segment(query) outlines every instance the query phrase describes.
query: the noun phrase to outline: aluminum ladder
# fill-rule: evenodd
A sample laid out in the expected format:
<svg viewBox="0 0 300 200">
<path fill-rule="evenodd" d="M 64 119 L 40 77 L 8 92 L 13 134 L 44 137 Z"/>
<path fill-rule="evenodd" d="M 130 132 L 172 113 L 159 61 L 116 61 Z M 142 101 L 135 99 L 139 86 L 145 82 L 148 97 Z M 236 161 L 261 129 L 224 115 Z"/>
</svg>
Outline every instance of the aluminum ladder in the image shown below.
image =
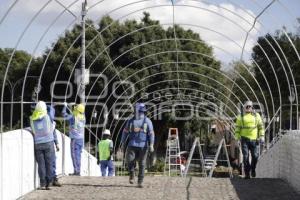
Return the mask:
<svg viewBox="0 0 300 200">
<path fill-rule="evenodd" d="M 200 174 L 201 174 L 205 177 L 207 177 L 207 173 L 205 169 L 206 166 L 204 165 L 206 164 L 205 161 L 203 154 L 202 148 L 201 146 L 199 137 L 196 137 L 194 141 L 191 149 L 189 155 L 186 165 L 186 167 L 184 173 L 185 177 L 187 174 L 192 160 L 199 160 L 200 162 L 201 171 Z M 193 156 L 195 151 L 196 145 L 198 148 L 198 150 L 200 158 L 198 159 L 193 159 Z"/>
<path fill-rule="evenodd" d="M 165 160 L 164 175 L 171 176 L 179 176 L 177 175 L 183 176 L 184 167 L 182 164 L 182 162 L 180 154 L 180 149 L 178 133 L 178 128 L 169 128 L 168 136 L 166 153 Z"/>
</svg>

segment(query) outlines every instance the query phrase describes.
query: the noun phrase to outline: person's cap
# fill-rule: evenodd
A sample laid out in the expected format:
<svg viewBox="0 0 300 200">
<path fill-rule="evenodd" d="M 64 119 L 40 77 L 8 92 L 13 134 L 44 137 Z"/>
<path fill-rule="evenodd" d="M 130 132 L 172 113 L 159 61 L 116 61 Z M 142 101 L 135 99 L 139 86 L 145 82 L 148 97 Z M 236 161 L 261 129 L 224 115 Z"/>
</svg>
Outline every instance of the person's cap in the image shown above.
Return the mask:
<svg viewBox="0 0 300 200">
<path fill-rule="evenodd" d="M 103 135 L 109 135 L 110 137 L 111 133 L 110 135 L 110 130 L 106 129 L 103 131 Z"/>
<path fill-rule="evenodd" d="M 142 112 L 146 112 L 146 107 L 144 103 L 136 103 L 136 110 Z"/>
</svg>

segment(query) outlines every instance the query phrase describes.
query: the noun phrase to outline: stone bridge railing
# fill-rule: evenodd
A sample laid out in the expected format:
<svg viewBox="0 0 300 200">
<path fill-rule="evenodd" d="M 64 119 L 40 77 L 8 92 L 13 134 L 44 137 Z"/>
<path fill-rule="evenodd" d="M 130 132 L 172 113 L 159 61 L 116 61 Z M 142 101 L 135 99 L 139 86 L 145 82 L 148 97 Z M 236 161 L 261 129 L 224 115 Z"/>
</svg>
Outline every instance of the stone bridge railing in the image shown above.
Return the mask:
<svg viewBox="0 0 300 200">
<path fill-rule="evenodd" d="M 271 148 L 262 154 L 258 162 L 257 169 L 257 176 L 261 178 L 278 178 L 282 179 L 286 181 L 291 185 L 292 185 L 297 192 L 300 192 L 300 130 L 295 131 L 290 131 L 283 135 L 281 137 Z"/>
</svg>

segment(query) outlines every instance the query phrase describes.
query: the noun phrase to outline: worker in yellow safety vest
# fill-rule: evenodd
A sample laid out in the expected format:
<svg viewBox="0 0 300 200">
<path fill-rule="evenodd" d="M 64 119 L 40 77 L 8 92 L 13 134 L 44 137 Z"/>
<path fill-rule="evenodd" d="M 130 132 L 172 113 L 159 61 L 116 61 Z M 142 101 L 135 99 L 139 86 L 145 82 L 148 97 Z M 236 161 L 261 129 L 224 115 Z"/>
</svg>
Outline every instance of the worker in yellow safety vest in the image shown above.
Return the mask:
<svg viewBox="0 0 300 200">
<path fill-rule="evenodd" d="M 260 143 L 263 144 L 265 140 L 264 135 L 264 127 L 261 116 L 253 110 L 253 105 L 252 101 L 246 101 L 244 105 L 242 114 L 237 117 L 235 128 L 235 135 L 236 139 L 241 141 L 241 145 L 243 157 L 244 170 L 245 174 L 245 179 L 250 179 L 250 171 L 252 177 L 256 177 L 256 171 L 255 171 L 258 158 L 259 154 L 259 149 L 258 147 Z M 251 162 L 250 164 L 249 157 L 249 150 L 251 154 Z"/>
<path fill-rule="evenodd" d="M 99 155 L 98 156 L 98 160 L 97 164 L 99 165 L 100 164 L 101 175 L 105 177 L 107 173 L 109 177 L 114 175 L 114 171 L 113 154 L 113 142 L 110 138 L 111 134 L 110 135 L 110 130 L 106 129 L 103 132 L 102 136 L 102 140 L 98 143 L 98 151 Z M 107 172 L 108 170 L 108 174 Z"/>
</svg>

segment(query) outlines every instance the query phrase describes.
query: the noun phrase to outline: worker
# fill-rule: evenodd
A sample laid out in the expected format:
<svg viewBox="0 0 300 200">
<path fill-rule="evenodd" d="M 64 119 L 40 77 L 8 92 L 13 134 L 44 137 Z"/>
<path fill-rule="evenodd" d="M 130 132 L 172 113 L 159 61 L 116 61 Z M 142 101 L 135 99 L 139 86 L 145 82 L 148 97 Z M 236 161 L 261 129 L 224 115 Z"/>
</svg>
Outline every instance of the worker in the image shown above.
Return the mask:
<svg viewBox="0 0 300 200">
<path fill-rule="evenodd" d="M 66 102 L 65 101 L 64 106 L 62 113 L 65 119 L 69 121 L 70 130 L 69 131 L 69 136 L 71 140 L 71 145 L 70 143 L 71 151 L 71 155 L 73 166 L 74 172 L 68 175 L 75 176 L 80 176 L 81 164 L 81 155 L 83 147 L 84 141 L 84 135 L 85 121 L 86 123 L 85 116 L 85 107 L 83 104 L 79 104 L 75 105 L 72 114 L 68 114 L 67 112 L 68 106 Z"/>
<path fill-rule="evenodd" d="M 30 117 L 30 121 L 31 129 L 33 133 L 34 137 L 34 148 L 35 158 L 38 164 L 38 172 L 40 180 L 40 187 L 37 189 L 50 190 L 49 185 L 52 180 L 52 160 L 54 152 L 53 137 L 53 125 L 51 122 L 50 117 L 47 113 L 47 107 L 45 101 L 40 101 L 36 104 L 35 109 Z M 55 116 L 51 116 L 52 118 Z"/>
<path fill-rule="evenodd" d="M 132 184 L 134 183 L 134 176 L 135 162 L 137 161 L 139 166 L 138 181 L 138 187 L 141 188 L 143 187 L 143 181 L 144 177 L 145 165 L 148 149 L 149 147 L 150 152 L 154 152 L 154 140 L 155 136 L 154 134 L 153 125 L 150 119 L 145 116 L 146 108 L 145 103 L 136 103 L 135 108 L 135 112 L 134 117 L 127 121 L 122 136 L 121 141 L 122 149 L 126 149 L 126 140 L 128 140 L 128 147 L 126 153 L 129 175 L 129 183 Z"/>
<path fill-rule="evenodd" d="M 259 147 L 258 149 L 259 144 L 263 144 L 265 140 L 264 135 L 264 126 L 260 114 L 255 112 L 253 108 L 253 104 L 252 101 L 246 101 L 243 108 L 242 114 L 237 117 L 235 129 L 235 135 L 236 139 L 241 141 L 241 145 L 243 157 L 244 170 L 245 174 L 245 179 L 250 179 L 250 171 L 251 173 L 251 177 L 256 177 L 256 165 L 258 160 L 259 152 Z M 250 164 L 249 157 L 249 149 L 251 154 L 251 162 Z"/>
<path fill-rule="evenodd" d="M 98 160 L 97 164 L 99 165 L 100 163 L 101 174 L 102 176 L 106 176 L 107 173 L 106 173 L 108 170 L 108 176 L 113 176 L 114 174 L 113 154 L 113 142 L 110 138 L 111 134 L 110 135 L 110 130 L 106 129 L 105 129 L 102 135 L 102 139 L 98 144 L 98 151 L 99 155 L 98 156 Z"/>
<path fill-rule="evenodd" d="M 55 110 L 52 105 L 47 105 L 47 112 L 53 125 L 53 129 L 54 145 L 57 152 L 60 150 L 57 136 L 56 131 L 56 122 L 54 121 L 55 111 Z M 54 186 L 61 187 L 61 184 L 58 180 L 56 172 L 56 155 L 55 151 L 53 151 L 52 160 L 52 185 Z"/>
</svg>

